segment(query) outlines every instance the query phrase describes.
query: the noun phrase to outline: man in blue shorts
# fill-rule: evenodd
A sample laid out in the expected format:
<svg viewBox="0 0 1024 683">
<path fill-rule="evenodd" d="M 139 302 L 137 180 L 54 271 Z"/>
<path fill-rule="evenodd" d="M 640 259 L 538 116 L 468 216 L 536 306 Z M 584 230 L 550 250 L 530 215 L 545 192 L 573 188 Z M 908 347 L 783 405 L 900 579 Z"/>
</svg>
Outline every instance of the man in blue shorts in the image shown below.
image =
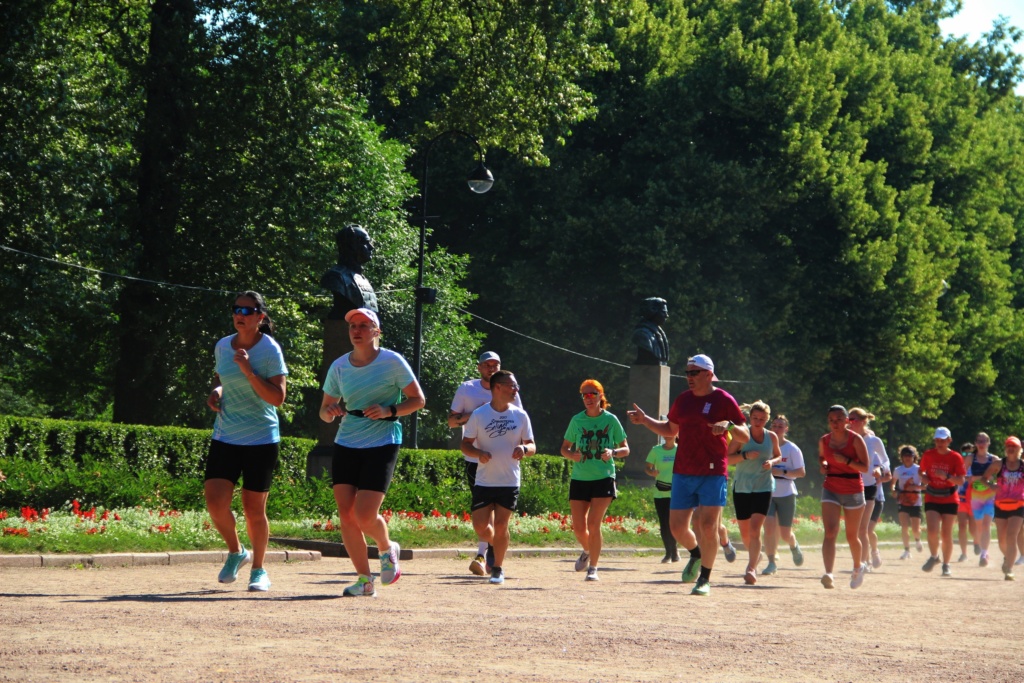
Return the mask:
<svg viewBox="0 0 1024 683">
<path fill-rule="evenodd" d="M 674 464 L 670 513 L 670 529 L 680 545 L 690 550 L 690 558 L 682 573 L 682 582 L 697 581 L 690 594 L 705 596 L 709 594 L 710 575 L 718 549 L 718 533 L 722 512 L 727 500 L 727 460 L 728 434 L 740 445 L 750 440 L 744 416 L 734 398 L 726 392 L 713 386 L 716 377 L 712 360 L 707 355 L 699 354 L 688 359 L 685 374 L 689 389 L 676 398 L 665 422 L 646 415 L 635 403 L 627 415 L 633 424 L 642 425 L 668 440 L 678 435 L 679 443 Z M 690 525 L 695 508 L 701 533 L 699 545 Z"/>
</svg>

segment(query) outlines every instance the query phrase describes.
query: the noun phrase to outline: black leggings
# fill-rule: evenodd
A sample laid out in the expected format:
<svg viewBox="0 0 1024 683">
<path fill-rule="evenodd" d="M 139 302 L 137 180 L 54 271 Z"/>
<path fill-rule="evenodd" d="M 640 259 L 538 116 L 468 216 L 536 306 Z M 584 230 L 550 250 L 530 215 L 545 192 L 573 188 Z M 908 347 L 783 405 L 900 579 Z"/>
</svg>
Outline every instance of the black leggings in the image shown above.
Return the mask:
<svg viewBox="0 0 1024 683">
<path fill-rule="evenodd" d="M 677 543 L 672 533 L 670 525 L 670 504 L 671 498 L 665 497 L 663 498 L 654 498 L 655 506 L 659 521 L 661 538 L 667 554 L 672 555 L 677 552 Z"/>
</svg>

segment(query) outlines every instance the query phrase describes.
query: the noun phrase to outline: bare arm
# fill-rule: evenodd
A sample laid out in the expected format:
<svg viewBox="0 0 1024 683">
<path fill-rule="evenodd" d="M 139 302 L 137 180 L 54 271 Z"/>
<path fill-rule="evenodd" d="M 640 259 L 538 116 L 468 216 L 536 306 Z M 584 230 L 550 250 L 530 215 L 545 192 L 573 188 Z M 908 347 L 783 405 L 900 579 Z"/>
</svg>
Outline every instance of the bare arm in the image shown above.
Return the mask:
<svg viewBox="0 0 1024 683">
<path fill-rule="evenodd" d="M 394 405 L 395 410 L 394 416 L 399 417 L 411 414 L 422 408 L 425 404 L 425 398 L 419 383 L 415 379 L 401 390 L 406 399 Z M 363 410 L 364 417 L 371 419 L 387 419 L 392 417 L 392 407 L 378 404 L 374 404 Z"/>
<path fill-rule="evenodd" d="M 678 433 L 678 425 L 668 420 L 657 420 L 649 416 L 634 403 L 633 410 L 627 412 L 627 416 L 632 424 L 642 425 L 654 433 L 667 439 L 673 439 Z"/>
<path fill-rule="evenodd" d="M 468 438 L 463 438 L 461 445 L 461 451 L 468 458 L 477 460 L 481 463 L 485 463 L 489 462 L 491 458 L 491 454 L 478 448 L 474 444 L 474 439 Z"/>
</svg>

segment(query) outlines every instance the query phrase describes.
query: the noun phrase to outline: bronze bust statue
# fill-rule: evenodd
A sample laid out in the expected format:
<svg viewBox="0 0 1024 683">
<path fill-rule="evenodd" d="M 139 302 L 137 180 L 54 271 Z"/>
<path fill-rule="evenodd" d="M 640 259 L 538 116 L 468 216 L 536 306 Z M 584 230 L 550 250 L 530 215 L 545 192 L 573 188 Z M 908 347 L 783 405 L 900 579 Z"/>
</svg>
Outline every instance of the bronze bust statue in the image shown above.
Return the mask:
<svg viewBox="0 0 1024 683">
<path fill-rule="evenodd" d="M 637 346 L 637 357 L 634 364 L 639 365 L 667 365 L 669 358 L 669 346 L 666 334 L 660 326 L 666 321 L 668 316 L 667 303 L 663 298 L 652 297 L 644 300 L 641 307 L 641 319 L 634 329 L 631 340 L 633 344 Z"/>
<path fill-rule="evenodd" d="M 359 225 L 349 224 L 335 234 L 338 253 L 338 263 L 325 273 L 320 280 L 321 285 L 333 293 L 334 303 L 328 314 L 328 320 L 343 320 L 346 313 L 356 308 L 366 308 L 378 312 L 377 298 L 369 281 L 362 273 L 363 265 L 369 261 L 373 254 L 373 243 L 368 233 Z"/>
</svg>

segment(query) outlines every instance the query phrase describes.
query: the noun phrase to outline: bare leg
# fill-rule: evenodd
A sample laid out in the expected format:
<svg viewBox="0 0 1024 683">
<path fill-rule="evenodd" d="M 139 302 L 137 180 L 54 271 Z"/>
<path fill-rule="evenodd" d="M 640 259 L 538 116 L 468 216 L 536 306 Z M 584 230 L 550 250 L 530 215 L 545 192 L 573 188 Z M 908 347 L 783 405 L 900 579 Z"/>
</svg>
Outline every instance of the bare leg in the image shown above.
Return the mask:
<svg viewBox="0 0 1024 683">
<path fill-rule="evenodd" d="M 510 544 L 509 523 L 512 511 L 504 507 L 495 505 L 493 513 L 493 534 L 491 544 L 494 548 L 495 566 L 502 567 L 504 558 Z"/>
<path fill-rule="evenodd" d="M 748 522 L 750 541 L 748 556 L 748 571 L 753 570 L 755 573 L 760 560 L 761 550 L 761 533 L 766 517 L 763 515 L 755 513 Z"/>
<path fill-rule="evenodd" d="M 247 530 L 253 553 L 252 564 L 253 569 L 262 568 L 269 540 L 269 521 L 266 514 L 266 504 L 269 492 L 260 492 L 250 491 L 243 488 L 241 494 L 245 519 Z"/>
<path fill-rule="evenodd" d="M 700 506 L 698 509 L 701 534 L 700 548 L 701 552 L 701 566 L 712 570 L 717 555 L 718 545 L 718 532 L 723 508 L 719 506 Z"/>
<path fill-rule="evenodd" d="M 927 539 L 930 557 L 938 557 L 940 553 L 939 542 L 943 515 L 933 509 L 926 512 Z M 950 553 L 952 552 L 950 547 Z"/>
<path fill-rule="evenodd" d="M 833 574 L 836 552 L 836 543 L 839 531 L 842 508 L 839 504 L 827 503 L 821 504 L 824 533 L 822 548 L 822 555 L 826 574 Z"/>
<path fill-rule="evenodd" d="M 777 516 L 772 515 L 765 517 L 763 529 L 764 540 L 763 545 L 765 553 L 770 561 L 774 560 L 778 550 L 780 534 L 780 529 Z"/>
<path fill-rule="evenodd" d="M 681 510 L 670 510 L 670 525 L 673 535 L 680 546 L 688 550 L 698 547 L 698 540 L 696 534 L 690 528 L 691 518 L 693 518 L 695 509 L 690 509 Z"/>
<path fill-rule="evenodd" d="M 953 527 L 956 521 L 956 515 L 941 515 L 942 553 L 944 564 L 948 564 L 951 559 L 954 545 L 952 536 L 953 532 Z"/>
<path fill-rule="evenodd" d="M 589 514 L 587 520 L 589 535 L 589 566 L 597 568 L 603 545 L 603 539 L 601 526 L 606 512 L 612 500 L 610 497 L 592 498 Z"/>
<path fill-rule="evenodd" d="M 863 506 L 859 508 L 848 508 L 843 511 L 845 519 L 846 537 L 849 544 L 855 571 L 859 569 L 862 563 L 863 549 L 859 531 L 861 527 L 860 523 L 863 517 L 865 509 Z"/>
<path fill-rule="evenodd" d="M 869 539 L 869 524 L 871 515 L 875 504 L 875 500 L 867 500 L 863 509 L 863 513 L 860 518 L 858 538 L 861 548 L 860 562 L 867 563 L 869 560 L 870 544 Z M 847 513 L 846 518 L 849 524 L 849 516 Z"/>
<path fill-rule="evenodd" d="M 241 544 L 237 533 L 235 517 L 231 509 L 231 504 L 235 485 L 230 480 L 222 479 L 211 479 L 204 482 L 204 491 L 207 507 L 212 523 L 227 545 L 229 552 L 237 554 L 241 551 Z"/>
<path fill-rule="evenodd" d="M 570 510 L 574 535 L 581 546 L 584 552 L 590 553 L 590 531 L 588 523 L 588 514 L 592 505 L 590 501 L 570 500 Z"/>
</svg>

